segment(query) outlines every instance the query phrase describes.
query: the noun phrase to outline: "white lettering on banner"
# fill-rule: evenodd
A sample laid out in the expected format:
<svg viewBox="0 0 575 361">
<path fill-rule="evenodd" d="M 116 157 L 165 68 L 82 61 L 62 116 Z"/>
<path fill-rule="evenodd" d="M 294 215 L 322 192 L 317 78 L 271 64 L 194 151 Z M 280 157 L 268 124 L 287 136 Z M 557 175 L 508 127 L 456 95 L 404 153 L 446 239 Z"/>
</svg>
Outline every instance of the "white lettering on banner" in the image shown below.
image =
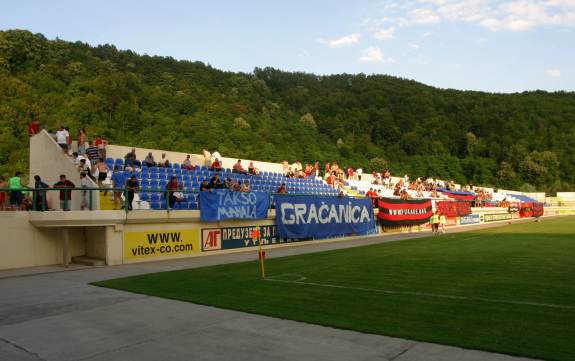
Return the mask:
<svg viewBox="0 0 575 361">
<path fill-rule="evenodd" d="M 426 209 L 389 209 L 388 211 L 389 215 L 395 215 L 399 216 L 404 215 L 420 215 L 425 214 L 429 211 Z"/>
<path fill-rule="evenodd" d="M 367 207 L 353 206 L 351 202 L 345 205 L 329 205 L 323 203 L 318 207 L 313 203 L 308 206 L 307 204 L 296 204 L 282 203 L 280 207 L 282 223 L 286 225 L 301 224 L 352 223 L 362 223 L 370 221 L 370 213 Z"/>
<path fill-rule="evenodd" d="M 256 210 L 256 206 L 234 206 L 230 207 L 218 207 L 218 219 L 227 218 L 234 218 L 253 219 L 257 218 Z"/>
<path fill-rule="evenodd" d="M 322 204 L 319 208 L 319 222 L 322 224 L 324 224 L 328 222 L 329 221 L 327 217 L 323 217 L 322 215 L 324 212 L 329 210 L 329 208 L 326 204 Z"/>
<path fill-rule="evenodd" d="M 284 203 L 281 204 L 282 224 L 290 225 L 295 224 L 295 217 L 292 213 L 289 218 L 290 219 L 286 219 L 286 215 L 289 208 L 290 212 L 294 207 L 292 204 Z"/>
<path fill-rule="evenodd" d="M 255 193 L 235 192 L 218 192 L 218 206 L 242 206 L 251 205 L 255 206 L 257 201 L 257 197 Z"/>
</svg>

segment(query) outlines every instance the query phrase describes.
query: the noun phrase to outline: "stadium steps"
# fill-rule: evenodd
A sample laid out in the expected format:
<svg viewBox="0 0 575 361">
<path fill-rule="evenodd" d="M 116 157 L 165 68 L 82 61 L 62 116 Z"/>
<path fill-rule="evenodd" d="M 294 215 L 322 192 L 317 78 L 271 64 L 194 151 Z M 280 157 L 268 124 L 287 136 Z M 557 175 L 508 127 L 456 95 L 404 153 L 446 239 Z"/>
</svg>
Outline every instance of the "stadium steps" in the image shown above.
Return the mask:
<svg viewBox="0 0 575 361">
<path fill-rule="evenodd" d="M 109 192 L 104 197 L 104 192 L 102 191 L 101 190 L 99 200 L 100 198 L 100 205 L 99 209 L 102 210 L 114 210 L 113 192 Z"/>
<path fill-rule="evenodd" d="M 106 264 L 105 260 L 101 259 L 91 258 L 87 256 L 76 256 L 71 258 L 71 263 L 89 266 L 105 266 Z"/>
</svg>

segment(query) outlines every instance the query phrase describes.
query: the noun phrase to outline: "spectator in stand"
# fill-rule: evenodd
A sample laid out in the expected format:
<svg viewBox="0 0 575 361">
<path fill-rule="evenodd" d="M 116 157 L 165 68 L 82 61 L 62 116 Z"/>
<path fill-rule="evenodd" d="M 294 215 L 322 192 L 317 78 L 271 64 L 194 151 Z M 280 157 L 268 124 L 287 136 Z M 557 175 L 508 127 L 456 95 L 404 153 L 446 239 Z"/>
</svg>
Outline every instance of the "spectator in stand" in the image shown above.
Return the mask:
<svg viewBox="0 0 575 361">
<path fill-rule="evenodd" d="M 209 183 L 209 185 L 211 189 L 223 189 L 224 187 L 224 185 L 221 180 L 219 176 L 219 174 L 215 174 L 211 179 Z"/>
<path fill-rule="evenodd" d="M 131 151 L 126 154 L 124 158 L 124 169 L 130 168 L 133 169 L 135 165 L 135 162 L 137 158 L 136 156 L 136 152 L 135 148 L 132 148 Z"/>
<path fill-rule="evenodd" d="M 85 129 L 81 128 L 78 132 L 77 141 L 78 154 L 83 156 L 85 154 L 86 150 L 86 143 L 87 137 Z"/>
<path fill-rule="evenodd" d="M 210 186 L 208 181 L 207 180 L 203 180 L 201 185 L 200 186 L 200 191 L 212 191 L 211 187 Z"/>
<path fill-rule="evenodd" d="M 324 176 L 326 176 L 330 174 L 331 174 L 331 167 L 329 162 L 328 161 L 325 165 L 325 172 Z"/>
<path fill-rule="evenodd" d="M 42 191 L 36 191 L 34 198 L 35 198 L 34 210 L 44 211 L 50 208 L 47 203 L 46 190 Z M 49 188 L 49 185 L 42 181 L 39 175 L 34 176 L 35 183 L 34 188 L 37 190 L 45 189 Z"/>
<path fill-rule="evenodd" d="M 348 180 L 353 180 L 355 179 L 355 175 L 354 170 L 351 166 L 349 168 L 348 166 L 347 172 Z"/>
<path fill-rule="evenodd" d="M 77 168 L 80 173 L 86 173 L 92 180 L 96 181 L 96 178 L 93 177 L 92 173 L 97 169 L 95 165 L 91 167 L 92 166 L 88 165 L 85 159 L 81 159 L 79 164 Z"/>
<path fill-rule="evenodd" d="M 320 175 L 320 165 L 318 161 L 316 161 L 314 165 L 314 171 L 313 169 L 314 175 L 315 177 L 319 177 Z"/>
<path fill-rule="evenodd" d="M 126 186 L 128 199 L 127 206 L 128 206 L 128 210 L 133 210 L 133 201 L 135 193 L 135 192 L 139 190 L 140 186 L 138 181 L 135 175 L 132 175 L 126 182 Z"/>
<path fill-rule="evenodd" d="M 161 158 L 158 162 L 157 165 L 158 167 L 167 168 L 170 166 L 170 163 L 166 156 L 166 153 L 162 153 L 162 157 Z"/>
<path fill-rule="evenodd" d="M 409 195 L 407 191 L 407 189 L 406 191 L 405 189 L 400 192 L 400 199 L 405 200 L 409 200 Z"/>
<path fill-rule="evenodd" d="M 251 192 L 251 188 L 250 184 L 248 180 L 245 180 L 243 184 L 241 185 L 240 192 Z"/>
<path fill-rule="evenodd" d="M 56 141 L 61 148 L 66 151 L 68 150 L 68 142 L 69 134 L 64 127 L 64 126 L 61 125 L 56 133 Z"/>
<path fill-rule="evenodd" d="M 22 182 L 22 172 L 16 172 L 14 176 L 10 178 L 8 183 L 10 190 L 10 204 L 12 210 L 18 210 L 22 209 L 23 198 L 23 194 L 22 189 L 23 189 Z"/>
<path fill-rule="evenodd" d="M 74 163 L 74 164 L 77 168 L 80 164 L 80 161 L 86 158 L 82 156 L 78 154 L 80 153 L 74 152 L 72 154 L 72 159 Z"/>
<path fill-rule="evenodd" d="M 107 141 L 100 136 L 97 136 L 97 137 L 94 143 L 95 146 L 98 150 L 99 154 L 97 158 L 106 158 L 106 151 Z"/>
<path fill-rule="evenodd" d="M 66 177 L 63 173 L 60 177 L 60 181 L 54 184 L 54 188 L 60 188 L 60 208 L 64 211 L 69 211 L 71 208 L 71 204 L 72 188 L 75 188 L 75 184 L 72 182 L 66 179 Z"/>
<path fill-rule="evenodd" d="M 251 161 L 248 167 L 248 173 L 252 175 L 259 175 L 259 171 L 254 165 Z"/>
<path fill-rule="evenodd" d="M 210 159 L 212 163 L 217 159 L 220 163 L 221 165 L 222 161 L 222 158 L 219 152 L 217 150 L 211 154 L 211 158 Z"/>
<path fill-rule="evenodd" d="M 360 182 L 362 180 L 363 170 L 362 168 L 358 168 L 356 171 L 357 177 Z"/>
<path fill-rule="evenodd" d="M 99 152 L 97 147 L 94 145 L 92 141 L 89 141 L 89 145 L 87 149 L 86 150 L 86 155 L 90 161 L 91 165 L 95 165 L 100 157 L 100 152 Z"/>
<path fill-rule="evenodd" d="M 307 162 L 305 168 L 304 172 L 304 176 L 305 178 L 309 178 L 311 175 L 314 169 L 312 165 L 308 163 Z"/>
<path fill-rule="evenodd" d="M 292 169 L 296 178 L 299 178 L 302 174 L 301 175 L 302 171 L 303 171 L 301 162 L 298 160 L 292 164 Z"/>
<path fill-rule="evenodd" d="M 67 145 L 67 149 L 70 151 L 72 148 L 72 139 L 70 135 L 70 131 L 69 127 L 65 127 L 65 129 L 67 133 L 67 139 L 66 141 Z"/>
<path fill-rule="evenodd" d="M 287 175 L 289 171 L 289 163 L 285 160 L 283 161 L 282 162 L 282 173 L 284 176 L 288 176 Z"/>
<path fill-rule="evenodd" d="M 147 166 L 148 167 L 152 167 L 156 166 L 156 163 L 152 154 L 152 152 L 149 152 L 147 156 L 145 158 L 143 162 L 143 164 Z"/>
<path fill-rule="evenodd" d="M 100 158 L 97 163 L 96 166 L 98 173 L 97 183 L 99 188 L 104 188 L 104 186 L 103 181 L 106 180 L 108 174 L 108 170 L 109 170 L 106 163 L 105 162 L 104 158 Z M 103 195 L 107 195 L 107 191 L 105 191 Z"/>
<path fill-rule="evenodd" d="M 231 178 L 229 177 L 227 177 L 224 182 L 224 186 L 226 189 L 233 190 L 233 182 Z"/>
<path fill-rule="evenodd" d="M 180 187 L 178 182 L 178 178 L 176 176 L 172 176 L 166 186 L 166 190 L 168 191 L 168 202 L 169 208 L 174 208 L 177 201 L 178 201 L 178 197 L 174 194 L 180 191 Z"/>
<path fill-rule="evenodd" d="M 232 191 L 236 192 L 240 192 L 242 188 L 242 184 L 240 180 L 234 180 L 232 186 Z"/>
<path fill-rule="evenodd" d="M 285 183 L 281 183 L 281 184 L 277 190 L 277 193 L 282 194 L 283 194 L 287 193 Z"/>
<path fill-rule="evenodd" d="M 333 186 L 335 181 L 335 177 L 331 174 L 329 174 L 326 180 L 326 183 L 329 185 Z"/>
<path fill-rule="evenodd" d="M 367 198 L 371 198 L 372 195 L 374 190 L 372 189 L 374 188 L 369 188 L 369 190 L 365 193 L 365 197 Z"/>
<path fill-rule="evenodd" d="M 236 163 L 234 165 L 232 171 L 234 173 L 247 174 L 247 171 L 243 168 L 241 164 L 241 160 L 239 158 Z"/>
<path fill-rule="evenodd" d="M 202 154 L 203 152 L 204 161 L 204 165 L 206 168 L 210 168 L 212 162 L 211 159 L 211 154 L 207 149 L 203 149 Z"/>
<path fill-rule="evenodd" d="M 191 156 L 188 154 L 185 160 L 184 160 L 182 164 L 182 168 L 188 170 L 195 170 L 195 166 L 192 165 L 191 160 Z"/>
<path fill-rule="evenodd" d="M 40 131 L 40 122 L 38 118 L 36 116 L 28 126 L 28 133 L 29 137 L 31 137 L 39 133 Z"/>
<path fill-rule="evenodd" d="M 213 171 L 218 171 L 218 172 L 222 170 L 222 165 L 221 167 L 220 161 L 219 159 L 215 159 L 213 163 L 211 164 L 210 169 Z"/>
<path fill-rule="evenodd" d="M 114 173 L 113 171 L 111 179 L 112 181 L 112 185 L 114 189 L 114 209 L 121 209 L 120 206 L 122 193 L 122 189 L 124 189 L 124 179 L 121 173 L 120 174 L 121 168 L 120 166 L 115 166 L 114 169 Z"/>
<path fill-rule="evenodd" d="M 82 210 L 88 209 L 89 207 L 88 192 L 92 192 L 85 189 L 90 187 L 90 183 L 88 179 L 87 175 L 85 172 L 81 172 L 80 175 L 80 187 L 84 189 L 81 191 L 82 195 L 82 200 L 80 208 Z"/>
<path fill-rule="evenodd" d="M 8 184 L 3 176 L 0 176 L 0 210 L 5 210 L 6 208 L 6 202 L 7 196 L 6 197 L 7 192 L 2 189 L 8 188 Z"/>
</svg>

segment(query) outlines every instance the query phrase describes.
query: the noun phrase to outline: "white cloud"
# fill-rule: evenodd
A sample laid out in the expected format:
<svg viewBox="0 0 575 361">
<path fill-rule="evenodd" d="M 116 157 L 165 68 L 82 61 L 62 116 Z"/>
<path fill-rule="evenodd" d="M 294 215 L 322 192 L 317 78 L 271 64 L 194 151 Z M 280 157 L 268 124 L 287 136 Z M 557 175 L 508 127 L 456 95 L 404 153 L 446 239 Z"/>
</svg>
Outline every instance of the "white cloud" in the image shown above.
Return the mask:
<svg viewBox="0 0 575 361">
<path fill-rule="evenodd" d="M 394 36 L 395 31 L 395 27 L 389 27 L 391 28 L 384 29 L 380 29 L 373 34 L 376 39 L 384 40 L 385 39 L 392 39 Z"/>
<path fill-rule="evenodd" d="M 558 69 L 550 69 L 546 71 L 546 74 L 551 77 L 556 78 L 557 78 L 561 77 L 561 71 Z"/>
<path fill-rule="evenodd" d="M 507 31 L 518 32 L 527 31 L 539 27 L 575 28 L 575 0 L 420 0 L 416 2 L 408 0 L 409 6 L 400 7 L 405 11 L 401 12 L 394 8 L 386 10 L 386 16 L 385 21 L 389 24 L 399 26 L 413 26 L 431 24 L 442 22 L 464 22 L 476 24 L 493 31 Z M 383 24 L 383 19 L 372 20 L 373 24 Z"/>
<path fill-rule="evenodd" d="M 410 19 L 407 21 L 406 25 L 413 24 L 429 24 L 438 23 L 441 19 L 433 9 L 427 8 L 416 8 L 409 12 Z"/>
<path fill-rule="evenodd" d="M 396 61 L 392 58 L 385 58 L 380 48 L 375 46 L 370 46 L 364 50 L 363 54 L 359 59 L 360 61 L 370 63 L 392 63 Z"/>
<path fill-rule="evenodd" d="M 409 43 L 408 46 L 412 49 L 416 50 L 420 49 L 420 45 L 418 44 L 413 43 Z"/>
<path fill-rule="evenodd" d="M 354 44 L 359 42 L 360 38 L 360 34 L 349 34 L 351 35 L 346 35 L 339 38 L 330 40 L 318 39 L 318 43 L 319 42 L 323 44 L 327 44 L 330 47 L 334 48 L 346 46 Z"/>
<path fill-rule="evenodd" d="M 429 37 L 432 36 L 432 32 L 428 32 L 430 31 L 426 32 L 422 35 L 425 37 Z"/>
</svg>

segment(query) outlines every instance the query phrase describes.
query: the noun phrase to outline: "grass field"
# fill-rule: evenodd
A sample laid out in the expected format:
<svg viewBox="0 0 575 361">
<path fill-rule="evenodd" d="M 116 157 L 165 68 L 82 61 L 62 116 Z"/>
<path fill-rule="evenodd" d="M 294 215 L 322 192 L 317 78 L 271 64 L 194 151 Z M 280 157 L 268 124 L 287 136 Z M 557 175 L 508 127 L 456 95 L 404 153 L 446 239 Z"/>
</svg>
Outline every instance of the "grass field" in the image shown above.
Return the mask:
<svg viewBox="0 0 575 361">
<path fill-rule="evenodd" d="M 257 261 L 139 276 L 101 282 L 97 285 L 179 300 L 364 332 L 552 360 L 575 360 L 575 217 L 512 225 L 485 230 L 408 240 L 377 245 L 267 260 L 266 265 L 269 278 L 264 281 L 259 278 Z"/>
</svg>

